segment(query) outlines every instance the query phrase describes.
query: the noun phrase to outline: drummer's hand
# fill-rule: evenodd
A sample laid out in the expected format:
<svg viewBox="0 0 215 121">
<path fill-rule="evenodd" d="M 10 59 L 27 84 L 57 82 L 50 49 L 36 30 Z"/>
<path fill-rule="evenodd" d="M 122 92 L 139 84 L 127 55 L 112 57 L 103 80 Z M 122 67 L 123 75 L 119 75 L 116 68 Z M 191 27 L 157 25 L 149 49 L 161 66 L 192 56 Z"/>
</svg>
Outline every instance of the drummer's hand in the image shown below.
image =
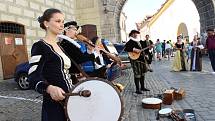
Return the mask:
<svg viewBox="0 0 215 121">
<path fill-rule="evenodd" d="M 110 68 L 111 66 L 111 64 L 106 65 L 107 68 Z"/>
<path fill-rule="evenodd" d="M 100 52 L 101 49 L 97 46 L 95 46 L 94 51 L 99 52 Z"/>
<path fill-rule="evenodd" d="M 108 53 L 109 53 L 108 51 L 103 48 L 100 48 L 101 51 L 107 54 Z M 110 54 L 111 54 L 112 53 L 110 53 Z"/>
<path fill-rule="evenodd" d="M 56 101 L 59 101 L 65 99 L 65 95 L 64 97 L 63 95 L 65 92 L 59 87 L 51 85 L 50 84 L 47 88 L 46 92 L 49 94 L 50 94 L 51 98 Z"/>
<path fill-rule="evenodd" d="M 133 52 L 138 53 L 142 52 L 141 51 L 140 49 L 134 48 L 133 47 Z"/>
</svg>

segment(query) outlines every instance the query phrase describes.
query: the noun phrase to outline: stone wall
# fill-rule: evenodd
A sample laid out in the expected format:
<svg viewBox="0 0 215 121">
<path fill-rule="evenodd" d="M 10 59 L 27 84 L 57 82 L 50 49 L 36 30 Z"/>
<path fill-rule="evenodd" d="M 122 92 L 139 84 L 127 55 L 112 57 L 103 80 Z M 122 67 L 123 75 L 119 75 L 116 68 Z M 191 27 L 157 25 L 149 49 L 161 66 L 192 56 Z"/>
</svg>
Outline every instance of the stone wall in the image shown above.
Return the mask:
<svg viewBox="0 0 215 121">
<path fill-rule="evenodd" d="M 206 32 L 204 31 L 208 28 L 215 28 L 215 0 L 193 0 L 193 1 L 195 4 L 199 13 L 200 17 L 201 28 L 201 32 Z"/>
<path fill-rule="evenodd" d="M 68 20 L 73 20 L 75 19 L 74 14 L 74 0 L 0 0 L 0 21 L 7 21 L 16 22 L 24 25 L 25 27 L 26 34 L 27 48 L 28 52 L 29 52 L 34 41 L 36 41 L 40 38 L 44 36 L 45 34 L 44 30 L 41 29 L 37 20 L 38 16 L 41 16 L 45 9 L 46 10 L 48 8 L 56 8 L 62 11 L 65 15 L 66 22 Z"/>
<path fill-rule="evenodd" d="M 101 0 L 76 0 L 75 7 L 75 12 L 76 20 L 79 25 L 91 24 L 96 25 L 97 29 L 97 32 L 98 36 L 101 36 L 101 19 L 102 19 L 100 7 L 101 7 Z"/>
<path fill-rule="evenodd" d="M 97 26 L 97 32 L 99 37 L 108 39 L 113 42 L 119 42 L 121 41 L 120 32 L 120 22 L 119 24 L 121 10 L 122 10 L 123 3 L 122 1 L 124 0 L 76 0 L 76 4 L 75 13 L 76 19 L 80 25 L 89 24 L 93 24 Z"/>
</svg>

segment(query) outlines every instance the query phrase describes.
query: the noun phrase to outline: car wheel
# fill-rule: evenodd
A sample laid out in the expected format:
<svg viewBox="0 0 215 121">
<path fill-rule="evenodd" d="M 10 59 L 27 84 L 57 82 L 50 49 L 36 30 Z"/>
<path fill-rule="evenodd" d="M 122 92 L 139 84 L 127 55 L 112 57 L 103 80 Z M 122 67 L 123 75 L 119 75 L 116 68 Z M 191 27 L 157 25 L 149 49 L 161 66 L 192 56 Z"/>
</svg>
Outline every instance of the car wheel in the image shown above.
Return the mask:
<svg viewBox="0 0 215 121">
<path fill-rule="evenodd" d="M 27 79 L 28 75 L 26 73 L 22 73 L 20 74 L 19 74 L 16 80 L 17 80 L 18 86 L 21 88 L 19 89 L 26 90 L 30 88 L 30 86 L 28 80 L 27 82 L 28 78 Z"/>
</svg>

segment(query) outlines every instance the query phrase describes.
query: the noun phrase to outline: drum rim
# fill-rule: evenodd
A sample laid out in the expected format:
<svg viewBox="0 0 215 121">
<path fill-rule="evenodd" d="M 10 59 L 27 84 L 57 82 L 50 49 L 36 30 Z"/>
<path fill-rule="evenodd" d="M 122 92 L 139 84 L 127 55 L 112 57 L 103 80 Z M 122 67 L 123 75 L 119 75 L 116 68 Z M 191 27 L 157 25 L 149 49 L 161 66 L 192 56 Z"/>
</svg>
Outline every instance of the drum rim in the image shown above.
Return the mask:
<svg viewBox="0 0 215 121">
<path fill-rule="evenodd" d="M 121 103 L 121 110 L 120 115 L 117 121 L 121 121 L 123 117 L 124 111 L 124 103 L 122 99 L 122 97 L 120 93 L 117 88 L 113 85 L 113 83 L 105 79 L 96 77 L 88 77 L 85 79 L 80 81 L 76 84 L 75 85 L 71 90 L 71 92 L 79 85 L 82 83 L 87 82 L 85 81 L 96 80 L 101 81 L 106 83 L 113 87 L 117 93 L 120 99 Z M 67 111 L 67 107 L 68 99 L 70 99 L 66 97 L 65 101 L 64 105 L 65 103 L 64 107 L 64 111 L 68 120 L 71 121 L 69 118 Z"/>
</svg>

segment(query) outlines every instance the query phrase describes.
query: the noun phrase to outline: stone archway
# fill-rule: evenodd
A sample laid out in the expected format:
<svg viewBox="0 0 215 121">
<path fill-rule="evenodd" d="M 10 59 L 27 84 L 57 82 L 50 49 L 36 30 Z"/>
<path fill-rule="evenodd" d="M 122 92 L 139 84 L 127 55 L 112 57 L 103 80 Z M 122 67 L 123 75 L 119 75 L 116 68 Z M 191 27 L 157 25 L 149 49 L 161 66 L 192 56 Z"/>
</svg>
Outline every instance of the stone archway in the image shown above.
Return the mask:
<svg viewBox="0 0 215 121">
<path fill-rule="evenodd" d="M 119 21 L 121 12 L 123 7 L 127 0 L 107 0 L 107 8 L 111 8 L 112 12 L 105 15 L 107 19 L 108 18 L 112 18 L 108 25 L 101 25 L 103 29 L 102 30 L 102 35 L 103 35 L 107 36 L 105 37 L 113 41 L 115 40 L 119 40 L 121 39 L 120 34 Z M 215 28 L 215 0 L 192 0 L 196 7 L 200 16 L 200 31 L 204 33 L 207 28 Z"/>
<path fill-rule="evenodd" d="M 190 36 L 188 34 L 188 30 L 186 24 L 184 23 L 180 23 L 180 25 L 178 27 L 177 36 L 182 35 L 184 37 Z"/>
</svg>

